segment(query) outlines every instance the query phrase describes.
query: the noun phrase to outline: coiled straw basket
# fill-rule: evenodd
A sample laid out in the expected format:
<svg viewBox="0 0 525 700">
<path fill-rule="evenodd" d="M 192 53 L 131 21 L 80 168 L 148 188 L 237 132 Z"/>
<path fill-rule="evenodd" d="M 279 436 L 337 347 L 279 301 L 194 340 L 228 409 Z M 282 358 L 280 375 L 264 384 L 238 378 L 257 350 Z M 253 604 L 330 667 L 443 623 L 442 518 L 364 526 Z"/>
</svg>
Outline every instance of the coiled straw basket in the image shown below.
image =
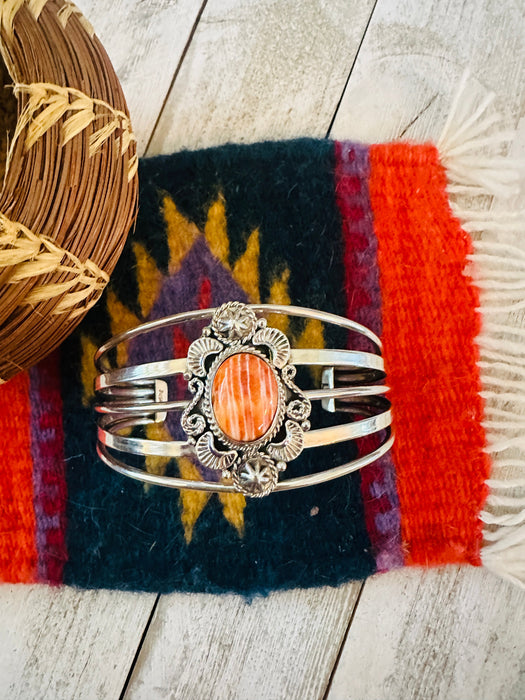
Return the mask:
<svg viewBox="0 0 525 700">
<path fill-rule="evenodd" d="M 136 145 L 121 87 L 105 51 L 88 23 L 72 3 L 62 0 L 0 0 L 0 48 L 18 103 L 16 127 L 11 135 L 2 190 L 0 194 L 0 379 L 4 381 L 43 358 L 69 334 L 99 297 L 119 256 L 135 214 L 137 194 L 137 166 Z"/>
</svg>

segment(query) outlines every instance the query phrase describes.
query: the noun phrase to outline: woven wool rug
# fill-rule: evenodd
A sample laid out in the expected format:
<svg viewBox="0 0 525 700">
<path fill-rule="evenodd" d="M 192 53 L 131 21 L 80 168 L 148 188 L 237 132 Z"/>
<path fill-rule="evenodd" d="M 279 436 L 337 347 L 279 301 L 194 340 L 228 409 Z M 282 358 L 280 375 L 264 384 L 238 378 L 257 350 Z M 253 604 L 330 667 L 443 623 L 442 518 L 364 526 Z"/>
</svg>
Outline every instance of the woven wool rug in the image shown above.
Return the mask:
<svg viewBox="0 0 525 700">
<path fill-rule="evenodd" d="M 0 388 L 0 419 L 3 467 L 0 479 L 0 580 L 153 591 L 264 592 L 283 587 L 333 585 L 406 565 L 482 564 L 523 585 L 525 568 L 523 418 L 523 330 L 512 326 L 505 315 L 520 307 L 525 281 L 525 254 L 498 236 L 512 226 L 504 216 L 476 209 L 477 196 L 514 194 L 514 175 L 500 156 L 476 155 L 478 148 L 500 144 L 487 104 L 469 104 L 462 91 L 438 145 L 401 143 L 372 145 L 309 139 L 242 146 L 233 145 L 142 160 L 140 167 L 140 205 L 137 223 L 103 298 L 59 352 Z M 191 309 L 213 307 L 230 300 L 301 305 L 343 315 L 366 325 L 382 337 L 396 441 L 391 453 L 357 473 L 319 486 L 247 500 L 240 494 L 211 494 L 146 486 L 111 472 L 95 455 L 96 427 L 93 409 L 94 351 L 110 336 L 149 320 Z M 184 357 L 190 341 L 179 328 L 162 334 L 155 344 L 143 339 L 120 350 L 119 362 L 137 364 L 163 356 Z M 296 347 L 343 347 L 347 337 L 316 322 L 278 317 L 271 322 L 287 333 Z M 288 465 L 287 477 L 334 466 L 358 456 L 356 446 L 325 447 Z M 194 479 L 211 478 L 205 468 L 189 459 L 149 458 L 148 471 Z M 177 424 L 148 426 L 150 439 L 177 439 Z M 461 195 L 470 196 L 469 210 L 458 202 Z M 316 426 L 331 419 L 317 414 Z"/>
</svg>

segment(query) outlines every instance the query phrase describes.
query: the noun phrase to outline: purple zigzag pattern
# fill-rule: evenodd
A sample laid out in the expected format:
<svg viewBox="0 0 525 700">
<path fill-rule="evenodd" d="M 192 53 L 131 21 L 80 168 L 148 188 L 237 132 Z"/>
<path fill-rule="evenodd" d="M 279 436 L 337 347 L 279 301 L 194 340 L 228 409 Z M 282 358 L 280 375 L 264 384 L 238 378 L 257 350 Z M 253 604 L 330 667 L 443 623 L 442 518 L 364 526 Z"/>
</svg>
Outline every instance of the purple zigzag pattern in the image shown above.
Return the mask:
<svg viewBox="0 0 525 700">
<path fill-rule="evenodd" d="M 216 307 L 228 301 L 234 300 L 247 303 L 248 299 L 246 294 L 233 278 L 231 274 L 211 252 L 204 237 L 200 236 L 187 254 L 179 271 L 175 274 L 165 279 L 147 321 L 199 308 L 199 299 L 203 283 L 209 286 L 211 296 L 210 305 Z M 166 328 L 136 339 L 131 345 L 129 353 L 131 364 L 139 364 L 173 357 L 174 339 L 172 328 Z M 185 440 L 180 423 L 180 413 L 170 412 L 167 419 L 167 427 L 174 440 Z M 195 464 L 206 480 L 218 481 L 221 477 L 219 472 L 207 468 L 195 461 Z M 194 323 L 193 338 L 197 338 L 205 322 Z M 176 394 L 176 389 L 170 387 L 170 395 Z"/>
</svg>

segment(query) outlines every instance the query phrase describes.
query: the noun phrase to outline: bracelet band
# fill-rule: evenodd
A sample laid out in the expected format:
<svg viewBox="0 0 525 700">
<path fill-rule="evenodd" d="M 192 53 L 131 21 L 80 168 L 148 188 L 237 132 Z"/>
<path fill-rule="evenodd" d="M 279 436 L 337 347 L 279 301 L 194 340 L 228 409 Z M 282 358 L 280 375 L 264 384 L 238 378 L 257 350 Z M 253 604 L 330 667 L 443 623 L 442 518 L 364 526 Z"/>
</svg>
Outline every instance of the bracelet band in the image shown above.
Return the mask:
<svg viewBox="0 0 525 700">
<path fill-rule="evenodd" d="M 95 382 L 98 418 L 97 451 L 103 461 L 119 473 L 148 483 L 170 487 L 221 492 L 239 491 L 247 496 L 260 497 L 273 492 L 303 487 L 334 479 L 361 468 L 384 455 L 392 447 L 390 401 L 384 396 L 388 389 L 382 382 L 385 378 L 380 339 L 364 326 L 339 316 L 301 307 L 270 305 L 248 305 L 229 301 L 219 308 L 188 312 L 146 323 L 111 339 L 98 350 L 95 360 L 99 373 Z M 212 321 L 190 345 L 186 357 L 113 368 L 108 358 L 117 346 L 153 331 L 203 319 Z M 341 327 L 367 338 L 373 352 L 342 349 L 292 349 L 286 335 L 268 324 L 263 315 L 282 314 L 316 320 Z M 379 433 L 379 444 L 374 450 L 340 466 L 295 478 L 279 479 L 289 462 L 306 449 L 363 438 Z M 223 480 L 191 480 L 155 474 L 127 463 L 119 456 L 126 454 L 144 457 L 193 457 Z M 136 434 L 136 429 L 149 424 L 163 422 L 173 413 L 178 414 L 186 440 L 151 440 Z M 337 425 L 317 428 L 309 426 L 312 401 L 321 401 L 322 408 L 350 419 Z M 295 385 L 296 367 L 303 366 L 322 367 L 321 387 L 304 390 Z M 169 382 L 182 376 L 187 383 L 190 398 L 171 400 Z"/>
</svg>

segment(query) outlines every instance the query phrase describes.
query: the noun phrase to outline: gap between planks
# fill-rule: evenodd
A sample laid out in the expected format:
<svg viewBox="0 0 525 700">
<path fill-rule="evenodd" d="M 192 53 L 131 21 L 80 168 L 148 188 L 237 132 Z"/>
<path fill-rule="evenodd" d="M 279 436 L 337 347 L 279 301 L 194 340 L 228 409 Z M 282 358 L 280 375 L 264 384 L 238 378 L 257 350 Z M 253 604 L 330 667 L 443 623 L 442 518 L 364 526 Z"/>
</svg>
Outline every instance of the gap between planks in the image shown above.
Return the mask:
<svg viewBox="0 0 525 700">
<path fill-rule="evenodd" d="M 174 91 L 177 86 L 177 79 L 183 68 L 207 4 L 207 0 L 203 4 L 173 77 L 171 83 L 154 128 L 148 141 L 146 153 L 167 152 L 175 150 L 186 144 L 178 142 L 173 133 L 169 133 L 167 138 L 162 135 L 163 130 L 170 132 L 171 125 L 175 122 L 175 116 L 169 111 L 170 102 L 178 99 Z M 120 699 L 135 697 L 134 683 L 141 687 L 147 687 L 148 683 L 142 678 L 143 670 L 147 665 L 147 655 L 153 653 L 153 649 L 149 647 L 149 635 L 158 635 L 159 631 L 158 626 L 151 624 L 155 617 L 153 613 L 141 640 Z M 345 78 L 341 85 L 339 94 L 335 96 L 335 105 L 329 118 L 328 128 L 323 132 L 328 137 L 340 106 L 349 80 L 377 4 L 377 0 L 372 4 L 359 37 Z M 325 666 L 321 675 L 328 673 L 324 688 L 320 686 L 318 690 L 319 697 L 324 697 L 328 691 L 338 658 L 342 650 L 364 584 L 360 582 L 351 585 L 356 587 L 357 593 L 346 626 L 340 630 L 340 641 L 332 640 L 333 647 L 337 650 L 330 666 Z M 268 604 L 263 613 L 268 614 L 272 609 L 272 598 L 267 598 Z M 137 673 L 134 679 L 134 670 L 140 660 L 142 662 Z M 161 602 L 161 609 L 166 596 L 162 596 L 155 603 Z M 323 589 L 317 589 L 319 598 L 323 598 Z M 145 658 L 141 658 L 143 649 Z M 184 119 L 178 121 L 183 124 Z M 157 132 L 161 132 L 160 139 Z M 287 595 L 294 595 L 291 591 Z M 154 678 L 148 677 L 151 682 Z M 131 692 L 128 696 L 128 687 Z M 197 145 L 209 145 L 205 143 Z M 347 597 L 343 595 L 345 602 Z M 140 691 L 137 697 L 141 697 Z"/>
</svg>

